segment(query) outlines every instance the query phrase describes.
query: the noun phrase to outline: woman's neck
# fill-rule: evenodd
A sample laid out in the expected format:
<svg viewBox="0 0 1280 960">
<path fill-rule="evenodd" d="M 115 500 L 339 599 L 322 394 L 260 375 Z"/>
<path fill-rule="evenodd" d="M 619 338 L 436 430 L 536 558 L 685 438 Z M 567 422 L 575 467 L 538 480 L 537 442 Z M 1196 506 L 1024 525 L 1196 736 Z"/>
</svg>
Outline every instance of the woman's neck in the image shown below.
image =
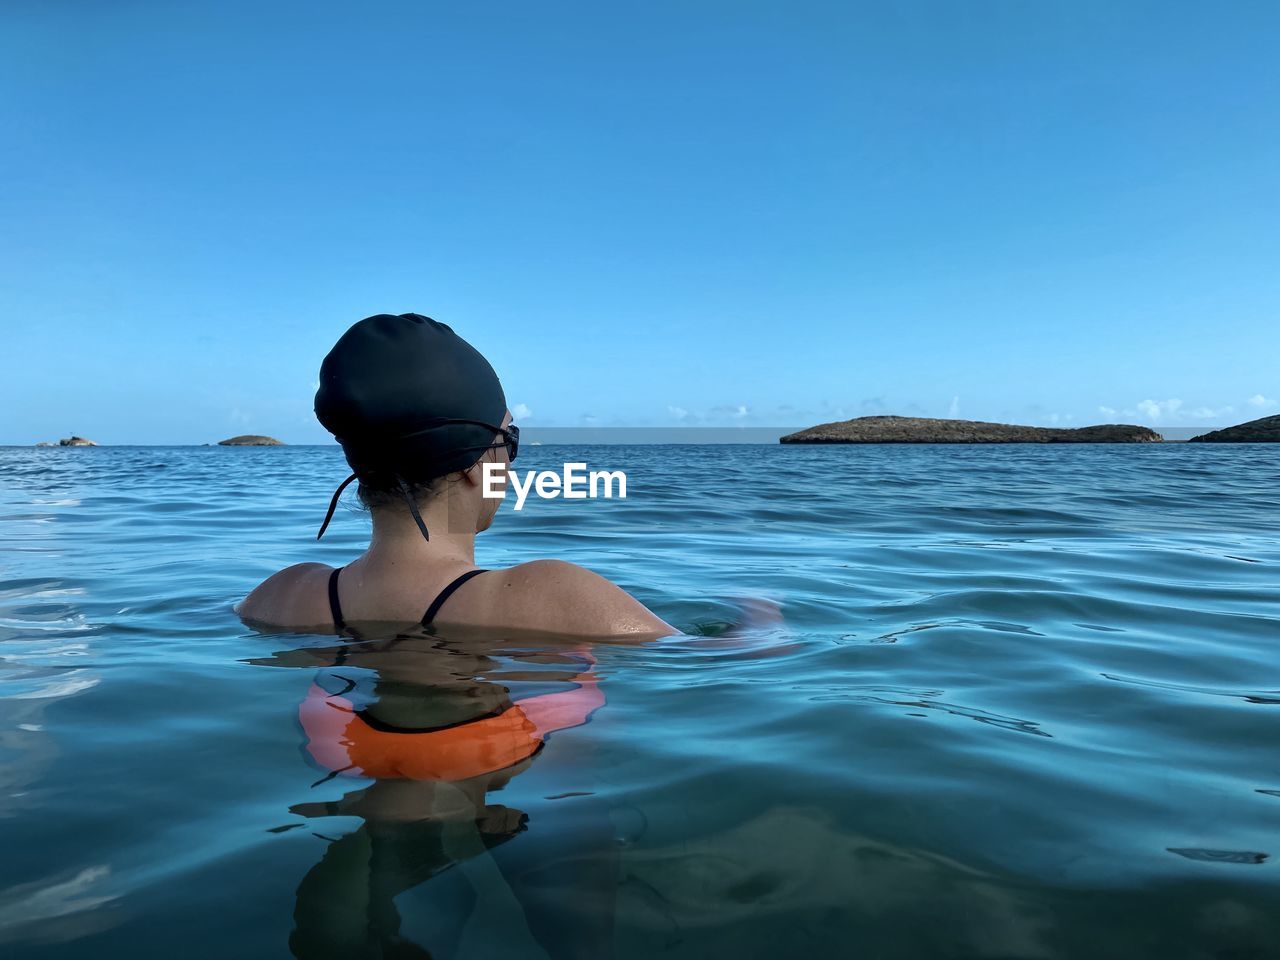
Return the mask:
<svg viewBox="0 0 1280 960">
<path fill-rule="evenodd" d="M 421 510 L 421 515 L 430 535 L 430 540 L 425 539 L 408 510 L 374 510 L 372 538 L 366 556 L 371 561 L 383 561 L 395 563 L 424 563 L 463 562 L 474 565 L 474 524 L 470 525 L 472 532 L 462 533 L 450 531 L 447 516 L 438 509 Z"/>
</svg>

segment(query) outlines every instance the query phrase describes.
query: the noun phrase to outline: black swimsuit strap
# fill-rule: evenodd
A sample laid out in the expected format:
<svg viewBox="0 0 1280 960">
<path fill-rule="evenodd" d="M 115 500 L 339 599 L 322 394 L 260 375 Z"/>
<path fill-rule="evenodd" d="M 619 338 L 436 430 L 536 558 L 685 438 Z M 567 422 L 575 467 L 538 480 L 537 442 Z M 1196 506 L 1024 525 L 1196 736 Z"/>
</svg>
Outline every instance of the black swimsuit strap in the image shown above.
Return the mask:
<svg viewBox="0 0 1280 960">
<path fill-rule="evenodd" d="M 478 575 L 488 571 L 478 568 L 466 572 L 462 574 L 447 585 L 437 596 L 427 610 L 421 622 L 424 627 L 430 625 L 447 599 L 460 587 L 468 581 Z"/>
<path fill-rule="evenodd" d="M 338 594 L 338 578 L 343 568 L 339 567 L 332 571 L 328 581 L 328 595 L 330 610 L 335 629 L 339 632 L 345 632 L 346 625 L 342 615 Z"/>
<path fill-rule="evenodd" d="M 355 710 L 354 714 L 370 727 L 378 731 L 397 734 L 412 734 L 433 733 L 465 726 L 480 721 L 497 718 L 512 708 L 514 704 L 509 702 L 485 713 L 467 719 L 431 727 L 418 728 L 397 726 L 381 720 L 372 714 L 368 707 Z"/>
<path fill-rule="evenodd" d="M 421 622 L 424 627 L 432 622 L 447 599 L 460 587 L 472 578 L 488 571 L 479 568 L 465 572 L 444 587 L 428 608 Z M 328 580 L 328 598 L 331 615 L 335 629 L 340 633 L 347 632 L 348 628 L 343 617 L 338 592 L 338 579 L 344 567 L 333 569 Z"/>
</svg>

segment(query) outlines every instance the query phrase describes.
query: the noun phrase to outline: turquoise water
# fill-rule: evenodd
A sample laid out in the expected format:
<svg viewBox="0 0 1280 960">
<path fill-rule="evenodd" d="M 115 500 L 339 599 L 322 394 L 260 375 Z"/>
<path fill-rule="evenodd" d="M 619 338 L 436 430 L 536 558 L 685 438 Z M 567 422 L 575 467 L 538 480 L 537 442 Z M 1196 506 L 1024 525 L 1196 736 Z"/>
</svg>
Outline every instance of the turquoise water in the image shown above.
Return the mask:
<svg viewBox="0 0 1280 960">
<path fill-rule="evenodd" d="M 229 607 L 270 571 L 306 559 L 342 564 L 360 551 L 368 520 L 343 510 L 322 543 L 313 542 L 330 491 L 346 473 L 336 448 L 0 449 L 0 953 L 24 957 L 652 957 L 1280 957 L 1280 448 L 1247 445 L 916 447 L 546 447 L 522 450 L 520 468 L 578 460 L 628 473 L 628 500 L 530 501 L 520 514 L 505 508 L 477 551 L 487 567 L 548 555 L 577 561 L 617 580 L 690 635 L 639 647 L 594 647 L 602 704 L 586 724 L 554 732 L 532 760 L 479 788 L 332 775 L 308 753 L 298 707 L 314 684 L 346 684 L 352 698 L 436 719 L 534 695 L 567 691 L 584 658 L 569 645 L 404 636 L 397 644 L 253 631 Z M 784 621 L 733 631 L 744 597 L 776 599 Z"/>
</svg>

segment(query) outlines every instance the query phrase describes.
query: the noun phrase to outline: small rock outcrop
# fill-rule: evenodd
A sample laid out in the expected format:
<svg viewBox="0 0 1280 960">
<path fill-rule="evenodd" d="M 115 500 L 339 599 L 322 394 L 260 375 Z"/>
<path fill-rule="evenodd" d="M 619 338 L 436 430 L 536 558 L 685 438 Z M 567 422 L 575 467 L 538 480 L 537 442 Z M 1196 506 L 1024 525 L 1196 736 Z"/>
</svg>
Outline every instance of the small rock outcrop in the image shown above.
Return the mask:
<svg viewBox="0 0 1280 960">
<path fill-rule="evenodd" d="M 223 446 L 273 446 L 284 445 L 283 442 L 268 436 L 256 435 L 243 435 L 219 441 L 218 445 Z"/>
<path fill-rule="evenodd" d="M 1187 442 L 1280 442 L 1280 414 L 1261 418 L 1233 426 L 1213 431 L 1192 438 Z"/>
<path fill-rule="evenodd" d="M 1112 424 L 1075 428 L 1051 428 L 962 420 L 889 416 L 868 416 L 819 425 L 781 437 L 779 442 L 789 444 L 918 443 L 1146 443 L 1161 442 L 1161 436 L 1150 428 L 1134 425 Z"/>
<path fill-rule="evenodd" d="M 63 438 L 58 441 L 58 445 L 63 447 L 74 446 L 99 446 L 96 442 L 85 438 L 74 435 L 68 438 Z"/>
</svg>

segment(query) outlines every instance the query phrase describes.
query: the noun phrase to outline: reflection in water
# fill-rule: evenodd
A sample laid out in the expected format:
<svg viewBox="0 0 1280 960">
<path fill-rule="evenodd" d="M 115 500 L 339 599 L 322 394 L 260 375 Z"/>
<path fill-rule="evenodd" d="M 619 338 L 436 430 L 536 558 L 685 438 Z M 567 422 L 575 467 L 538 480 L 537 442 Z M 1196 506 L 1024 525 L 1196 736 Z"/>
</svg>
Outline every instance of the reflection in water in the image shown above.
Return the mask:
<svg viewBox="0 0 1280 960">
<path fill-rule="evenodd" d="M 840 955 L 839 942 L 858 943 L 851 956 L 888 957 L 1046 958 L 1054 955 L 1052 913 L 1023 890 L 999 878 L 936 853 L 882 841 L 848 829 L 819 807 L 775 807 L 747 821 L 692 840 L 632 854 L 623 869 L 618 921 L 642 947 L 639 956 L 667 953 L 674 944 L 683 944 L 682 956 L 713 956 L 723 929 L 741 930 L 755 938 L 756 956 Z M 790 931 L 792 944 L 771 940 L 776 930 Z M 922 909 L 927 910 L 928 923 L 920 923 Z"/>
<path fill-rule="evenodd" d="M 453 866 L 487 853 L 529 829 L 527 813 L 487 799 L 532 764 L 552 732 L 584 724 L 604 702 L 591 652 L 583 645 L 560 650 L 502 651 L 420 635 L 400 635 L 392 639 L 288 651 L 252 662 L 278 666 L 322 666 L 298 710 L 308 756 L 325 774 L 312 786 L 319 788 L 340 777 L 370 779 L 374 782 L 335 801 L 309 801 L 290 806 L 290 812 L 308 818 L 359 817 L 362 826 L 340 837 L 317 829 L 330 846 L 298 886 L 290 948 L 298 958 L 382 956 L 419 957 L 453 953 L 465 936 L 469 910 L 458 910 L 430 946 L 402 936 L 402 919 L 394 899 Z M 567 941 L 553 905 L 534 888 L 544 881 L 515 859 L 506 861 L 502 879 L 520 905 L 533 938 L 551 955 L 605 956 L 609 951 L 611 909 L 600 910 Z M 613 889 L 617 854 L 607 817 L 599 816 L 603 831 L 586 832 L 600 843 L 572 885 Z M 493 677 L 546 689 L 513 699 L 510 688 Z M 503 663 L 513 659 L 532 670 L 503 671 Z"/>
<path fill-rule="evenodd" d="M 53 577 L 0 580 L 0 643 L 5 654 L 0 657 L 0 819 L 9 820 L 47 807 L 50 797 L 43 786 L 61 754 L 59 741 L 48 729 L 50 709 L 99 686 L 102 677 L 95 671 L 73 664 L 94 652 L 87 639 L 95 629 L 76 603 L 84 589 Z M 118 896 L 108 863 L 83 862 L 53 870 L 35 880 L 9 885 L 7 876 L 0 879 L 0 943 L 68 941 L 110 928 L 119 921 L 113 910 Z M 0 565 L 0 574 L 7 573 L 6 565 Z"/>
<path fill-rule="evenodd" d="M 115 904 L 116 894 L 104 891 L 112 873 L 108 865 L 99 865 L 44 877 L 31 883 L 21 884 L 0 891 L 0 945 L 15 942 L 50 942 L 71 941 L 109 928 L 117 922 L 117 917 L 108 910 Z"/>
</svg>

